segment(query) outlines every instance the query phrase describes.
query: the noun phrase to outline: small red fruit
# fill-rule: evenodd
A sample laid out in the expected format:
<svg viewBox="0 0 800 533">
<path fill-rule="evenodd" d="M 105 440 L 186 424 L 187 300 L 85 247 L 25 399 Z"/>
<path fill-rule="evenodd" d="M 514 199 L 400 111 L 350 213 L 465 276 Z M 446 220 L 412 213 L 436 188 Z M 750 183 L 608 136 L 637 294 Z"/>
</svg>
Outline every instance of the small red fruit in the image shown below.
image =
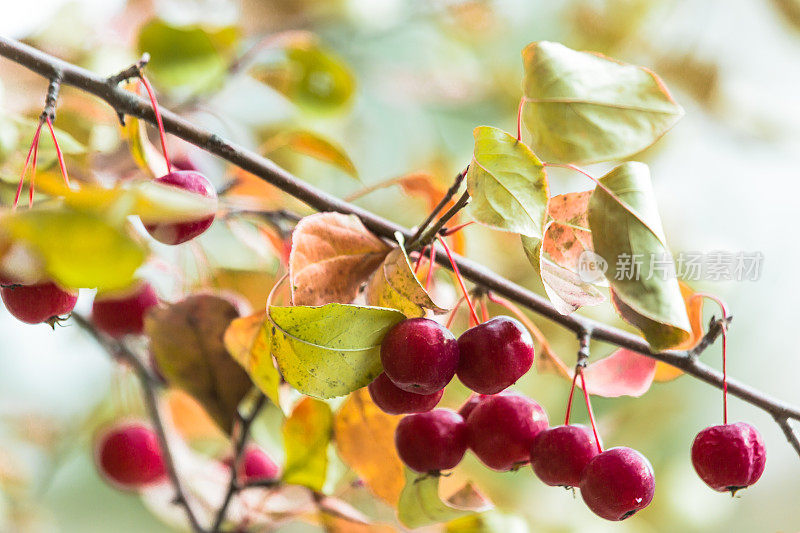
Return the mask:
<svg viewBox="0 0 800 533">
<path fill-rule="evenodd" d="M 141 423 L 133 422 L 117 426 L 107 432 L 100 438 L 96 453 L 96 461 L 101 474 L 116 487 L 129 490 L 136 490 L 157 482 L 166 477 L 166 470 L 156 434 L 148 427 Z"/>
<path fill-rule="evenodd" d="M 765 445 L 759 432 L 752 425 L 742 422 L 728 424 L 709 427 L 701 431 L 694 440 L 691 451 L 692 462 L 698 475 L 708 486 L 717 491 L 734 493 L 755 483 L 761 476 L 765 468 L 766 456 Z"/>
<path fill-rule="evenodd" d="M 263 481 L 276 480 L 280 475 L 280 468 L 268 453 L 259 447 L 255 446 L 249 446 L 245 449 L 240 468 L 240 472 L 245 482 Z"/>
<path fill-rule="evenodd" d="M 505 316 L 499 316 L 478 325 L 464 332 L 458 339 L 459 359 L 457 374 L 462 383 L 476 392 L 483 394 L 496 394 L 513 384 L 531 368 L 534 358 L 533 340 L 529 332 L 518 320 Z"/>
<path fill-rule="evenodd" d="M 92 320 L 98 329 L 115 338 L 119 338 L 127 334 L 142 334 L 144 327 L 144 316 L 148 309 L 158 304 L 158 298 L 152 286 L 145 282 L 136 287 L 134 291 L 124 295 L 120 295 L 104 297 L 96 297 L 93 303 L 92 314 Z"/>
<path fill-rule="evenodd" d="M 530 461 L 530 451 L 536 437 L 549 426 L 546 413 L 538 403 L 524 396 L 517 394 L 501 394 L 487 397 L 473 409 L 467 421 L 469 446 L 480 460 L 488 467 L 500 471 L 507 471 Z"/>
<path fill-rule="evenodd" d="M 427 395 L 404 391 L 397 386 L 383 372 L 367 387 L 373 401 L 380 409 L 389 414 L 398 415 L 396 414 L 419 413 L 430 411 L 437 405 L 443 394 L 443 390 Z"/>
<path fill-rule="evenodd" d="M 150 224 L 145 227 L 152 237 L 165 244 L 176 245 L 190 240 L 198 236 L 208 229 L 216 218 L 213 214 L 198 220 L 182 222 Z M 158 183 L 175 187 L 190 192 L 196 193 L 208 198 L 217 199 L 217 192 L 207 178 L 198 172 L 190 170 L 177 170 L 169 173 L 155 180 Z"/>
<path fill-rule="evenodd" d="M 571 487 L 580 485 L 581 475 L 586 466 L 599 452 L 591 429 L 582 425 L 561 425 L 543 431 L 535 438 L 531 451 L 531 465 L 537 476 L 547 485 Z"/>
<path fill-rule="evenodd" d="M 458 346 L 455 337 L 447 328 L 432 320 L 424 318 L 413 318 L 398 323 L 386 334 L 382 342 L 380 351 L 384 372 L 398 388 L 409 392 L 428 395 L 440 391 L 450 382 L 455 373 L 458 362 Z"/>
<path fill-rule="evenodd" d="M 403 418 L 397 426 L 395 434 L 395 444 L 401 460 L 411 469 L 421 473 L 436 472 L 453 468 L 462 460 L 467 448 L 467 429 L 463 418 L 452 410 L 446 409 L 435 409 L 428 412 L 410 415 Z"/>
<path fill-rule="evenodd" d="M 7 286 L 0 288 L 0 295 L 8 311 L 20 321 L 30 324 L 35 324 L 47 322 L 51 323 L 60 317 L 69 314 L 73 309 L 77 301 L 78 294 L 59 287 L 52 282 L 39 283 L 41 284 Z"/>
<path fill-rule="evenodd" d="M 624 520 L 650 504 L 654 495 L 655 481 L 652 467 L 647 459 L 638 451 L 625 447 L 615 447 L 607 450 L 593 458 L 584 469 L 580 486 L 581 494 L 587 506 L 597 515 L 608 520 L 615 521 Z"/>
<path fill-rule="evenodd" d="M 466 421 L 469 417 L 469 416 L 478 404 L 484 399 L 488 397 L 487 395 L 472 394 L 463 405 L 459 408 L 458 412 Z"/>
</svg>

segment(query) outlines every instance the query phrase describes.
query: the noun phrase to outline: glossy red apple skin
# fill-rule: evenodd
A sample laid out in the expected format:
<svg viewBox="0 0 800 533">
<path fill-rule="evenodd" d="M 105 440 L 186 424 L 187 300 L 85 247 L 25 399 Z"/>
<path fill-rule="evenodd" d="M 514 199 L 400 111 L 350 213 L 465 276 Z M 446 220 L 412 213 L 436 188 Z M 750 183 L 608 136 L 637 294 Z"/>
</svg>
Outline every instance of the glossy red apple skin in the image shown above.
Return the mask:
<svg viewBox="0 0 800 533">
<path fill-rule="evenodd" d="M 655 490 L 655 479 L 652 467 L 647 459 L 638 451 L 625 447 L 615 447 L 607 450 L 593 458 L 583 471 L 580 487 L 582 497 L 587 506 L 597 515 L 607 520 L 614 521 L 624 520 L 649 505 L 653 498 Z"/>
<path fill-rule="evenodd" d="M 215 215 L 209 215 L 198 220 L 182 222 L 149 224 L 145 227 L 153 238 L 167 245 L 177 245 L 188 241 L 198 236 L 207 230 L 215 220 Z M 158 183 L 179 188 L 189 192 L 196 193 L 208 198 L 217 199 L 217 192 L 207 178 L 198 172 L 191 170 L 178 170 L 154 180 Z"/>
<path fill-rule="evenodd" d="M 96 463 L 101 474 L 115 487 L 125 490 L 138 490 L 161 481 L 166 478 L 166 468 L 156 435 L 152 429 L 140 422 L 127 422 L 107 430 L 99 439 L 96 451 Z"/>
<path fill-rule="evenodd" d="M 478 404 L 486 398 L 489 397 L 488 395 L 472 394 L 461 406 L 457 412 L 466 420 Z"/>
<path fill-rule="evenodd" d="M 426 412 L 431 410 L 437 405 L 443 394 L 443 390 L 427 395 L 404 391 L 397 386 L 382 372 L 367 388 L 374 403 L 384 412 L 394 415 Z"/>
<path fill-rule="evenodd" d="M 16 318 L 24 323 L 35 324 L 50 322 L 59 317 L 65 316 L 72 312 L 77 301 L 78 293 L 63 289 L 51 281 L 32 285 L 21 285 L 5 286 L 0 289 L 0 296 L 8 311 Z"/>
<path fill-rule="evenodd" d="M 574 487 L 579 485 L 583 471 L 590 461 L 599 453 L 592 429 L 580 424 L 556 426 L 543 431 L 535 438 L 531 451 L 531 465 L 538 478 L 547 485 L 556 486 Z"/>
<path fill-rule="evenodd" d="M 428 412 L 409 415 L 404 417 L 397 426 L 395 434 L 395 446 L 402 461 L 411 469 L 420 473 L 437 472 L 454 468 L 462 460 L 467 448 L 467 429 L 463 418 L 454 411 L 447 409 L 435 409 Z"/>
<path fill-rule="evenodd" d="M 531 448 L 536 437 L 549 426 L 546 413 L 538 403 L 531 399 L 515 393 L 505 393 L 486 397 L 472 410 L 467 421 L 469 447 L 481 461 L 490 468 L 499 471 L 511 470 L 529 462 Z"/>
<path fill-rule="evenodd" d="M 131 292 L 124 295 L 103 297 L 98 295 L 93 302 L 92 315 L 92 320 L 96 327 L 111 337 L 120 338 L 127 334 L 138 335 L 142 334 L 144 329 L 144 316 L 149 309 L 157 305 L 159 301 L 156 292 L 150 284 L 145 282 L 140 284 Z"/>
<path fill-rule="evenodd" d="M 459 380 L 470 389 L 481 394 L 489 395 L 499 393 L 514 383 L 531 369 L 534 358 L 533 340 L 527 329 L 516 319 L 505 316 L 498 316 L 468 330 L 458 338 L 459 358 L 457 373 Z"/>
<path fill-rule="evenodd" d="M 432 394 L 441 390 L 453 379 L 458 363 L 458 347 L 456 339 L 448 329 L 435 321 L 425 318 L 412 318 L 396 324 L 385 336 L 381 344 L 380 354 L 385 374 L 399 389 L 418 394 Z"/>
<path fill-rule="evenodd" d="M 698 475 L 711 489 L 721 492 L 735 492 L 753 484 L 760 478 L 764 470 L 766 461 L 766 451 L 762 437 L 754 427 L 744 422 L 708 427 L 701 431 L 694 440 L 691 451 L 691 460 Z"/>
</svg>

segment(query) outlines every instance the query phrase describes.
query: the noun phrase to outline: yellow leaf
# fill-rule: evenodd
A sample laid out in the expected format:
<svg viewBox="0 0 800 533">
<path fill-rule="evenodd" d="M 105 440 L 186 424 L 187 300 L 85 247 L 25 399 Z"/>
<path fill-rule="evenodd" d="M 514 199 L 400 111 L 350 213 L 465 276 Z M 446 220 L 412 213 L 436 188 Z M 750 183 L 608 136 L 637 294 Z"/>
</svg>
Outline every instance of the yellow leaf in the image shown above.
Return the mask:
<svg viewBox="0 0 800 533">
<path fill-rule="evenodd" d="M 284 423 L 282 430 L 286 455 L 286 462 L 283 479 L 286 483 L 306 486 L 314 490 L 321 490 L 326 479 L 328 462 L 327 450 L 331 439 L 333 416 L 330 408 L 325 402 L 311 398 L 306 397 L 298 403 Z"/>
<path fill-rule="evenodd" d="M 343 404 L 337 413 L 334 422 L 334 434 L 338 453 L 342 460 L 356 472 L 373 493 L 391 505 L 395 507 L 405 483 L 404 469 L 394 446 L 394 431 L 401 417 L 387 414 L 380 410 L 373 402 L 366 387 L 352 393 Z"/>
<path fill-rule="evenodd" d="M 277 406 L 281 406 L 279 390 L 281 377 L 273 362 L 271 350 L 271 337 L 269 329 L 265 324 L 265 311 L 233 320 L 225 332 L 224 341 L 227 350 L 249 375 L 255 385 Z"/>
</svg>

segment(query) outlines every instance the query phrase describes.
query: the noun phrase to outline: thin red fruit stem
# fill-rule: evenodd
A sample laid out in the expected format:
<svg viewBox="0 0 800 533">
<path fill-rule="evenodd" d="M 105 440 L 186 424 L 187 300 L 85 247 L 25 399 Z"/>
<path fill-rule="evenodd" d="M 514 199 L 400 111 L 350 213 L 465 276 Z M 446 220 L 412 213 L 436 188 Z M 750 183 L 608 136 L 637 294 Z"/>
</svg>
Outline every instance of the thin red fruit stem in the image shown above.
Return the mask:
<svg viewBox="0 0 800 533">
<path fill-rule="evenodd" d="M 33 208 L 34 190 L 34 183 L 36 175 L 36 170 L 38 155 L 40 128 L 37 132 L 34 142 L 33 159 L 32 158 L 31 175 L 29 185 L 29 208 Z"/>
<path fill-rule="evenodd" d="M 425 254 L 427 247 L 426 245 L 419 253 L 419 254 L 415 262 L 414 268 L 414 272 L 416 275 L 420 267 L 422 259 Z"/>
<path fill-rule="evenodd" d="M 525 101 L 525 97 L 522 97 L 519 103 L 517 117 L 517 141 L 521 141 L 521 137 L 522 133 L 521 134 L 522 124 L 522 112 Z"/>
<path fill-rule="evenodd" d="M 466 299 L 462 296 L 456 303 L 451 311 L 447 321 L 445 327 L 449 329 L 453 322 L 457 313 L 457 311 L 461 305 Z"/>
<path fill-rule="evenodd" d="M 484 298 L 486 297 L 482 298 L 480 302 L 481 306 L 481 317 L 483 322 L 485 322 L 489 320 L 486 298 Z"/>
<path fill-rule="evenodd" d="M 707 293 L 698 292 L 691 296 L 690 301 L 699 298 L 705 298 L 714 301 L 720 308 L 723 318 L 721 323 L 722 333 L 722 361 L 723 383 L 723 423 L 727 426 L 728 420 L 728 400 L 727 395 L 728 391 L 727 376 L 727 320 L 729 316 L 725 302 L 720 298 L 714 295 Z"/>
<path fill-rule="evenodd" d="M 46 115 L 46 122 L 52 137 L 56 152 L 61 172 L 67 187 L 70 185 L 67 171 L 64 158 L 56 137 L 53 125 L 50 117 Z"/>
<path fill-rule="evenodd" d="M 576 383 L 578 375 L 577 368 L 574 373 L 570 390 L 566 411 L 565 417 L 565 421 L 564 425 L 569 425 L 574 393 L 576 387 Z"/>
<path fill-rule="evenodd" d="M 471 225 L 475 223 L 474 221 L 471 221 L 464 223 L 457 226 L 451 229 L 449 229 L 443 232 L 442 233 L 443 236 L 450 236 L 465 228 L 466 227 Z"/>
<path fill-rule="evenodd" d="M 588 393 L 586 389 L 586 384 L 583 369 L 584 368 L 578 365 L 577 372 L 580 376 L 581 382 L 581 386 L 585 400 L 587 410 L 599 454 L 603 452 L 596 426 L 595 416 L 594 415 Z"/>
<path fill-rule="evenodd" d="M 426 275 L 425 288 L 426 292 L 429 289 L 432 278 L 433 272 L 436 266 L 435 259 L 435 247 L 431 244 L 430 248 L 429 267 Z"/>
<path fill-rule="evenodd" d="M 154 92 L 149 82 L 143 72 L 140 76 L 140 78 L 148 94 L 156 119 L 158 127 L 161 145 L 168 173 L 171 173 L 171 164 L 166 145 L 166 135 L 158 105 Z"/>
<path fill-rule="evenodd" d="M 441 236 L 437 235 L 437 238 L 442 246 L 451 264 L 454 273 L 460 286 L 470 310 L 472 319 L 474 320 L 477 325 L 481 323 L 479 319 L 474 306 L 470 299 L 462 277 L 457 265 L 453 259 L 450 251 L 445 241 Z"/>
<path fill-rule="evenodd" d="M 12 209 L 16 209 L 20 198 L 24 182 L 24 177 L 27 172 L 35 146 L 38 144 L 40 133 L 43 122 L 40 120 L 37 128 L 32 139 L 32 142 L 28 152 L 23 170 L 21 175 Z"/>
</svg>

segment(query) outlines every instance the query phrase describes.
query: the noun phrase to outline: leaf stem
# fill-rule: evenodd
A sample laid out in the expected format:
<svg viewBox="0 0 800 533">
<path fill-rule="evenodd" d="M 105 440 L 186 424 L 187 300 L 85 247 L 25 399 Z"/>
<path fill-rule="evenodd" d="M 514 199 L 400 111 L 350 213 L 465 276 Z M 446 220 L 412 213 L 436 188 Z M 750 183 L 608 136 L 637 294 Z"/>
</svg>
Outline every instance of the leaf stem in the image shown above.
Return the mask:
<svg viewBox="0 0 800 533">
<path fill-rule="evenodd" d="M 516 124 L 517 128 L 517 134 L 516 138 L 518 142 L 521 141 L 522 133 L 522 113 L 525 101 L 524 95 L 520 100 L 518 107 Z"/>
</svg>

